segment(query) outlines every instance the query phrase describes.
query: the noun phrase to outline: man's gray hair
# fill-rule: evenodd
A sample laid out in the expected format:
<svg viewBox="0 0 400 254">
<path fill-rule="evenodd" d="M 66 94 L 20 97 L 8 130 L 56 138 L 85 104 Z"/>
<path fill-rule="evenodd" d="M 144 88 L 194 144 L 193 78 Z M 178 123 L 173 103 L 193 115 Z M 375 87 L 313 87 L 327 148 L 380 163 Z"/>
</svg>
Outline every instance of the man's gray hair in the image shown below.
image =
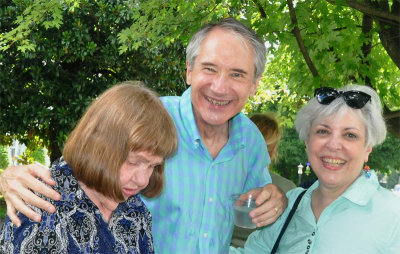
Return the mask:
<svg viewBox="0 0 400 254">
<path fill-rule="evenodd" d="M 208 24 L 204 26 L 193 35 L 187 47 L 186 52 L 186 60 L 189 62 L 190 68 L 193 68 L 197 55 L 198 56 L 201 45 L 204 40 L 211 31 L 217 28 L 232 32 L 240 36 L 248 41 L 252 46 L 254 50 L 255 56 L 254 62 L 255 66 L 255 76 L 254 81 L 263 74 L 265 66 L 266 60 L 266 48 L 263 41 L 261 39 L 254 31 L 243 24 L 237 20 L 233 18 L 227 18 L 214 23 Z"/>
<path fill-rule="evenodd" d="M 298 112 L 295 123 L 295 127 L 301 140 L 308 140 L 309 138 L 311 126 L 315 123 L 318 123 L 325 119 L 338 115 L 349 109 L 352 110 L 358 114 L 362 120 L 366 129 L 366 145 L 372 147 L 383 142 L 386 137 L 386 127 L 382 112 L 382 105 L 378 95 L 375 90 L 367 86 L 358 85 L 354 84 L 345 86 L 340 89 L 336 89 L 339 91 L 347 91 L 352 90 L 361 91 L 370 95 L 371 97 L 371 101 L 367 102 L 365 106 L 360 109 L 354 109 L 349 107 L 345 102 L 343 97 L 341 96 L 332 101 L 329 105 L 320 104 L 315 97 L 312 99 Z"/>
</svg>

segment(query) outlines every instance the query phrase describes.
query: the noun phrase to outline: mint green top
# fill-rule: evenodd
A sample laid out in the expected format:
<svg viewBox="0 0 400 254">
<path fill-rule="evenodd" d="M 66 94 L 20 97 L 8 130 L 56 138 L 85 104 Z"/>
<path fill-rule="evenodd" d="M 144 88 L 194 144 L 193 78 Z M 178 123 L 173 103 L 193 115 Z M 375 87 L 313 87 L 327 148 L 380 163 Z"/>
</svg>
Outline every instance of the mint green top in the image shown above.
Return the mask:
<svg viewBox="0 0 400 254">
<path fill-rule="evenodd" d="M 329 205 L 322 213 L 317 223 L 311 209 L 311 194 L 319 185 L 318 181 L 313 184 L 303 197 L 286 231 L 281 240 L 277 253 L 286 254 L 296 253 L 327 254 L 347 253 L 356 254 L 373 254 L 377 253 L 388 254 L 400 254 L 400 198 L 379 185 L 376 175 L 373 171 L 370 178 L 362 175 L 336 200 Z M 250 235 L 243 249 L 235 249 L 231 246 L 230 253 L 270 253 L 293 203 L 303 188 L 297 188 L 288 192 L 289 206 L 280 218 L 273 224 L 256 231 Z"/>
</svg>

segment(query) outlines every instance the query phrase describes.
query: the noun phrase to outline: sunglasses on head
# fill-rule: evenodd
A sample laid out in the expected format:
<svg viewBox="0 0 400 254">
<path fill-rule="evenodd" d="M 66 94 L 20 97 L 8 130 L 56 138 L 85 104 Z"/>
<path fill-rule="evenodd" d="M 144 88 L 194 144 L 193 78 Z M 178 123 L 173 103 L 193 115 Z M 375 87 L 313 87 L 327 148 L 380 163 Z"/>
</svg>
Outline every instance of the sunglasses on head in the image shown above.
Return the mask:
<svg viewBox="0 0 400 254">
<path fill-rule="evenodd" d="M 347 105 L 355 109 L 360 109 L 365 106 L 368 101 L 370 101 L 371 97 L 369 94 L 359 91 L 355 90 L 345 91 L 339 91 L 333 88 L 328 87 L 324 87 L 322 88 L 318 88 L 315 90 L 314 95 L 319 103 L 324 105 L 328 105 L 329 104 L 334 100 L 339 97 L 342 96 Z"/>
</svg>

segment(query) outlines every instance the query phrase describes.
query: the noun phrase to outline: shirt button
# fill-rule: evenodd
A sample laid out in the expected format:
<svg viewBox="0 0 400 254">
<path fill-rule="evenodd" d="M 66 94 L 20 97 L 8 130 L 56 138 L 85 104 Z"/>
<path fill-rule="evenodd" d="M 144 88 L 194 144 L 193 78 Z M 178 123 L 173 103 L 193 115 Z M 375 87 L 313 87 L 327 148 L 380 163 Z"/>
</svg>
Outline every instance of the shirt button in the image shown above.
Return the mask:
<svg viewBox="0 0 400 254">
<path fill-rule="evenodd" d="M 204 238 L 207 238 L 208 236 L 207 232 L 206 234 L 205 232 L 203 235 Z"/>
<path fill-rule="evenodd" d="M 209 199 L 210 204 L 211 203 L 213 202 L 213 198 L 211 196 Z"/>
<path fill-rule="evenodd" d="M 311 244 L 312 242 L 309 238 L 308 240 L 308 244 Z"/>
</svg>

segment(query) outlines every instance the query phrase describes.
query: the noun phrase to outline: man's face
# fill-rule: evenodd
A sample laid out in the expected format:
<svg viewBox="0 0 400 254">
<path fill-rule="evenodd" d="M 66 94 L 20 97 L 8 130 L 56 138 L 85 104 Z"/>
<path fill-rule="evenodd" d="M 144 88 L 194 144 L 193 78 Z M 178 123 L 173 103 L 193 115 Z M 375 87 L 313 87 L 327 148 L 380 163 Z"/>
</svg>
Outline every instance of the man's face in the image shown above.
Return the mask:
<svg viewBox="0 0 400 254">
<path fill-rule="evenodd" d="M 205 126 L 214 127 L 226 125 L 230 119 L 242 110 L 249 97 L 255 93 L 259 80 L 254 81 L 255 70 L 254 61 L 255 56 L 253 46 L 242 38 L 230 32 L 217 28 L 209 33 L 202 43 L 193 67 L 187 63 L 187 83 L 192 86 L 191 97 L 195 119 L 200 128 Z"/>
</svg>

